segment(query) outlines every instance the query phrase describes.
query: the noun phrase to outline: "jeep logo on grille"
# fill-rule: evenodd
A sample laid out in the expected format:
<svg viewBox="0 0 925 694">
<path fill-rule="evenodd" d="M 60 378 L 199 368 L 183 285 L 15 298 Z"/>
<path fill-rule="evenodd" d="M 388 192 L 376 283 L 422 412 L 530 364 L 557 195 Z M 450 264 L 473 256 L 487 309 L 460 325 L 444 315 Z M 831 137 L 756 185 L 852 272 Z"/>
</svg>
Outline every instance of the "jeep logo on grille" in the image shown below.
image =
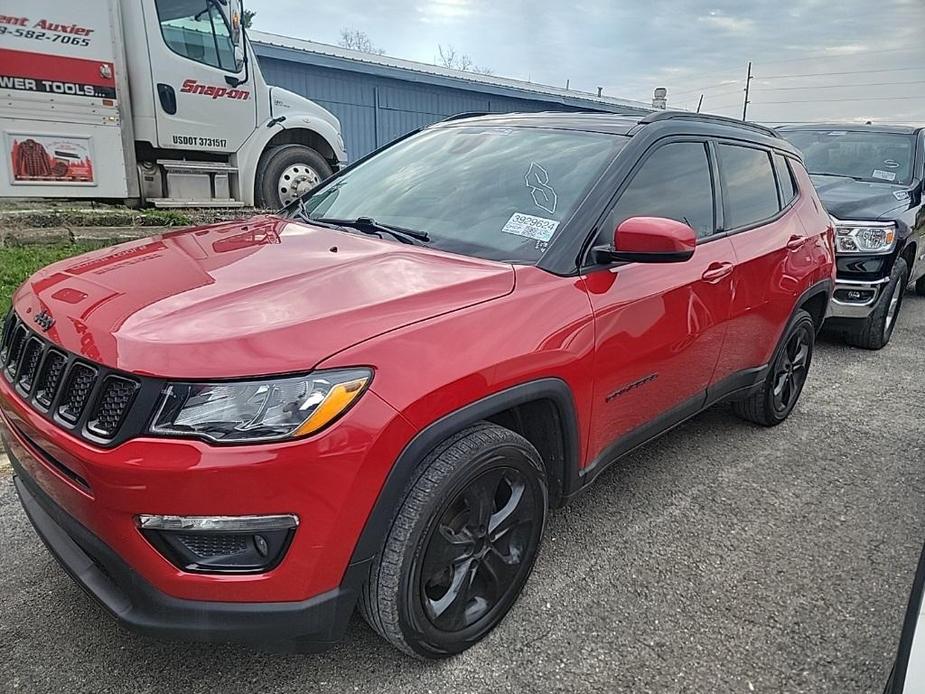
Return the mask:
<svg viewBox="0 0 925 694">
<path fill-rule="evenodd" d="M 43 309 L 42 311 L 34 316 L 34 321 L 46 332 L 54 325 L 55 321 L 47 311 Z"/>
</svg>

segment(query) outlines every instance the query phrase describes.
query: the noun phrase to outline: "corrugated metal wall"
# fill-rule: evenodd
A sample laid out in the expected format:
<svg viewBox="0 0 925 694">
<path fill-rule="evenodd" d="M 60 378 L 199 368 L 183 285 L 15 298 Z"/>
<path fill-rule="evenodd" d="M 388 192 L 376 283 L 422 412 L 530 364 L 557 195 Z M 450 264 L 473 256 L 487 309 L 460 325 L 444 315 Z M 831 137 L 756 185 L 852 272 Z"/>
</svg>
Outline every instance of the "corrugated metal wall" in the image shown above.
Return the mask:
<svg viewBox="0 0 925 694">
<path fill-rule="evenodd" d="M 299 63 L 261 56 L 260 66 L 267 83 L 287 89 L 311 99 L 336 115 L 340 120 L 350 160 L 354 160 L 412 130 L 462 112 L 493 112 L 563 110 L 577 110 L 555 103 L 485 94 L 474 90 L 457 89 Z"/>
</svg>

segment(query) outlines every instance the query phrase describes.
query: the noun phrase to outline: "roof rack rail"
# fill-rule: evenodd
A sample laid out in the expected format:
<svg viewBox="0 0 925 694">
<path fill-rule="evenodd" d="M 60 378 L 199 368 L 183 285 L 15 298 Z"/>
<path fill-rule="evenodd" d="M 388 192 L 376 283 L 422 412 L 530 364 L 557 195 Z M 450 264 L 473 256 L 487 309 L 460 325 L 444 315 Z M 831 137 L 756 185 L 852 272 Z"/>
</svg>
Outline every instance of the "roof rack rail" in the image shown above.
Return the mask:
<svg viewBox="0 0 925 694">
<path fill-rule="evenodd" d="M 474 111 L 472 112 L 464 112 L 448 116 L 437 122 L 446 122 L 466 118 L 493 115 L 493 112 L 482 112 Z"/>
<path fill-rule="evenodd" d="M 703 114 L 680 111 L 659 111 L 647 115 L 638 121 L 641 125 L 666 120 L 690 120 L 734 126 L 749 129 L 775 138 L 780 139 L 780 134 L 772 128 L 748 121 L 744 121 L 729 117 L 711 114 Z"/>
</svg>

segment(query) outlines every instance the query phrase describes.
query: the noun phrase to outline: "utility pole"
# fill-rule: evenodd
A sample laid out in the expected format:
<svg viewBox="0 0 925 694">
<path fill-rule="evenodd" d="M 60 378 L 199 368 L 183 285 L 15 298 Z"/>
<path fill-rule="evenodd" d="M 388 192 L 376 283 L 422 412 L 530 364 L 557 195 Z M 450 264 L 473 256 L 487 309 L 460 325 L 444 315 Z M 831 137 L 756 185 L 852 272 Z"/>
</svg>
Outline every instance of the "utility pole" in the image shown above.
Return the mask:
<svg viewBox="0 0 925 694">
<path fill-rule="evenodd" d="M 704 96 L 703 92 L 700 96 L 697 107 L 696 112 L 696 113 L 700 114 L 702 105 Z"/>
<path fill-rule="evenodd" d="M 749 103 L 749 95 L 750 83 L 753 78 L 752 75 L 752 62 L 748 61 L 748 66 L 746 84 L 744 91 L 744 98 L 742 119 L 744 122 L 747 118 L 747 110 Z"/>
</svg>

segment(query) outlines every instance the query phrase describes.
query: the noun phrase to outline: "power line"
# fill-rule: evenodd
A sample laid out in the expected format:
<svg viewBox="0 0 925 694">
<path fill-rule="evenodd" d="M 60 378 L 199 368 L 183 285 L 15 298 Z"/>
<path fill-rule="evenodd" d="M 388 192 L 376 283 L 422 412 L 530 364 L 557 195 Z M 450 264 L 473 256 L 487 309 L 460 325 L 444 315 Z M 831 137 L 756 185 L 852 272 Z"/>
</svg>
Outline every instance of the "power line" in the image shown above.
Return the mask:
<svg viewBox="0 0 925 694">
<path fill-rule="evenodd" d="M 770 61 L 760 61 L 756 63 L 761 66 L 766 65 L 772 65 L 797 62 L 808 62 L 821 60 L 844 59 L 854 57 L 865 57 L 869 55 L 902 52 L 908 52 L 914 50 L 918 50 L 918 47 L 909 47 L 905 48 L 885 49 L 872 51 L 864 50 L 851 53 L 836 54 L 826 53 L 815 54 L 798 58 L 785 59 Z"/>
<path fill-rule="evenodd" d="M 831 72 L 805 73 L 785 75 L 774 75 L 764 76 L 759 79 L 787 79 L 799 77 L 824 76 L 833 75 L 847 75 L 862 74 L 914 70 L 920 70 L 923 68 L 920 66 L 909 66 L 905 67 L 849 71 Z"/>
<path fill-rule="evenodd" d="M 765 101 L 755 102 L 756 105 L 775 104 L 797 104 L 820 103 L 845 102 L 856 101 L 885 101 L 906 100 L 925 99 L 925 95 L 916 95 L 914 96 L 896 96 L 874 97 L 864 97 L 824 99 L 781 100 L 777 101 Z"/>
<path fill-rule="evenodd" d="M 849 84 L 835 85 L 822 85 L 791 87 L 763 87 L 759 85 L 754 88 L 762 91 L 783 91 L 813 89 L 836 89 L 841 88 L 872 87 L 902 85 L 925 84 L 925 80 L 884 82 L 872 83 Z"/>
</svg>

